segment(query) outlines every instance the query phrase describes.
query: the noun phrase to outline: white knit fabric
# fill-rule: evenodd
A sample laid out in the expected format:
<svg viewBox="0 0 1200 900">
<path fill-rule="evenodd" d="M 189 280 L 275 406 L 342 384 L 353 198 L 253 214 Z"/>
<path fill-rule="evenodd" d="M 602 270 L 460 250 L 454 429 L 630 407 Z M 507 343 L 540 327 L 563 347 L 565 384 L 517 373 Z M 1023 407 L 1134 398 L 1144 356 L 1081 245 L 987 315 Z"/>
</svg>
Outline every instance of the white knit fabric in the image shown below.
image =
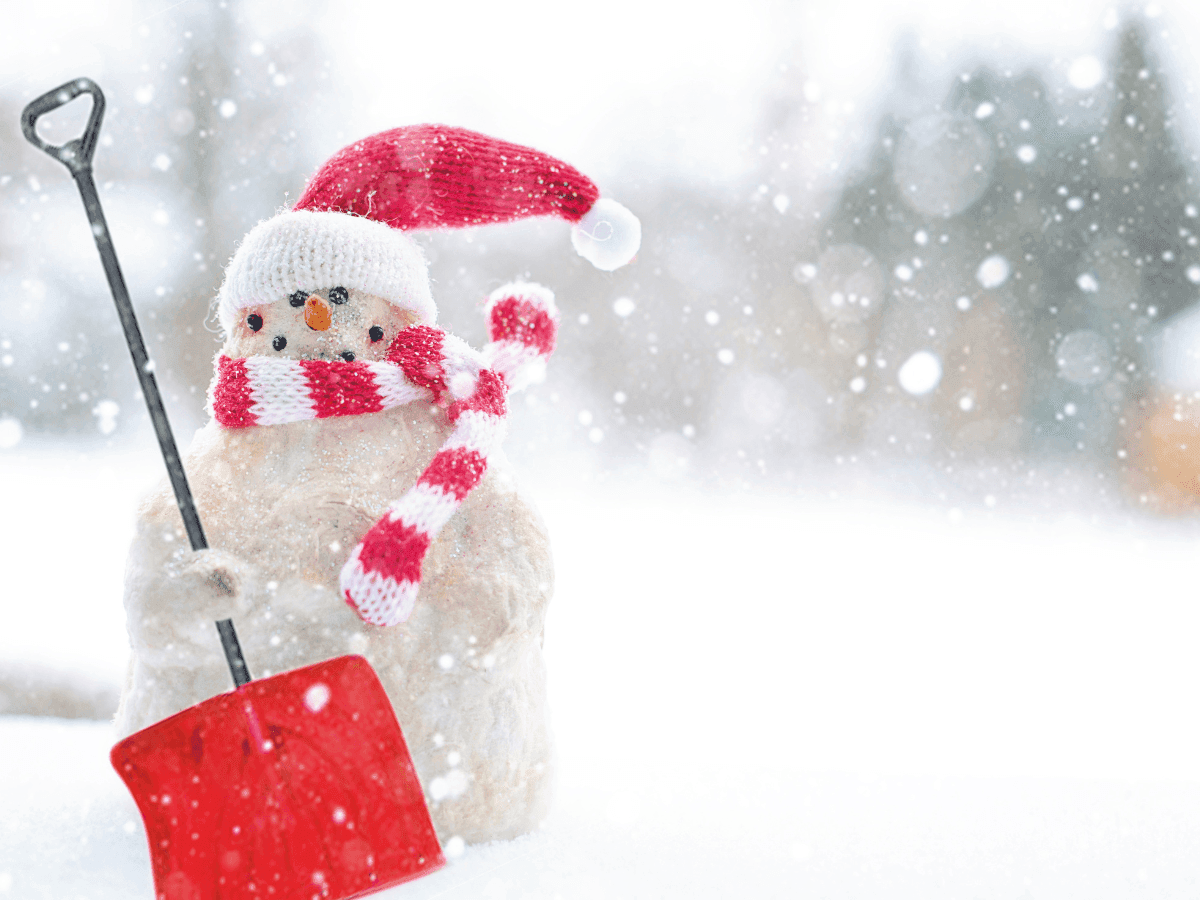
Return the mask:
<svg viewBox="0 0 1200 900">
<path fill-rule="evenodd" d="M 448 376 L 446 386 L 451 396 L 456 400 L 465 399 L 474 393 L 480 371 L 486 367 L 482 352 L 474 349 L 463 339 L 448 333 L 443 338 L 441 351 Z"/>
<path fill-rule="evenodd" d="M 444 442 L 441 449 L 445 451 L 460 449 L 466 449 L 486 457 L 503 441 L 506 425 L 504 419 L 479 410 L 467 410 L 460 415 L 455 428 Z"/>
<path fill-rule="evenodd" d="M 460 501 L 452 494 L 447 493 L 436 485 L 417 483 L 405 495 L 389 506 L 388 515 L 391 521 L 401 520 L 406 524 L 428 534 L 438 534 L 460 505 Z"/>
<path fill-rule="evenodd" d="M 276 302 L 299 290 L 312 291 L 341 286 L 376 295 L 417 314 L 419 324 L 435 324 L 437 311 L 430 290 L 426 260 L 418 244 L 404 232 L 373 220 L 342 213 L 291 210 L 259 223 L 246 235 L 227 268 L 225 280 L 218 294 L 218 315 L 223 329 L 229 334 L 242 308 Z"/>
<path fill-rule="evenodd" d="M 409 581 L 398 582 L 394 579 L 366 570 L 360 559 L 362 544 L 356 546 L 341 573 L 343 588 L 348 581 L 355 585 L 358 598 L 353 602 L 347 601 L 367 623 L 383 626 L 389 626 L 403 623 L 411 615 L 420 585 Z"/>
<path fill-rule="evenodd" d="M 251 395 L 255 401 L 250 410 L 260 424 L 271 425 L 316 418 L 316 404 L 308 394 L 306 373 L 297 362 L 289 359 L 255 356 L 246 359 L 247 372 L 254 387 Z"/>
<path fill-rule="evenodd" d="M 427 389 L 414 386 L 405 378 L 402 370 L 393 363 L 385 361 L 372 361 L 364 363 L 372 374 L 384 408 L 388 409 L 427 397 L 428 393 Z"/>
<path fill-rule="evenodd" d="M 546 369 L 545 358 L 537 348 L 529 346 L 519 341 L 495 341 L 487 345 L 484 351 L 485 357 L 485 367 L 502 373 L 511 390 L 519 390 L 544 380 Z"/>
</svg>

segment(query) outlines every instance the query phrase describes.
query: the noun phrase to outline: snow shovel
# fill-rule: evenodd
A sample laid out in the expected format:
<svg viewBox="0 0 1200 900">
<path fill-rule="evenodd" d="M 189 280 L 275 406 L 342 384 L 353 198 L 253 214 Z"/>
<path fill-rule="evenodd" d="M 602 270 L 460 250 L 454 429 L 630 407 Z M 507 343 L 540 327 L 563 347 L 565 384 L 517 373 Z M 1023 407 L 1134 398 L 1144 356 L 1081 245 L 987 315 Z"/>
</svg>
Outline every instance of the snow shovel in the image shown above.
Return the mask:
<svg viewBox="0 0 1200 900">
<path fill-rule="evenodd" d="M 158 900 L 197 900 L 251 898 L 342 900 L 367 894 L 429 873 L 445 864 L 414 768 L 393 710 L 376 674 L 361 656 L 344 656 L 252 682 L 231 619 L 216 624 L 235 687 L 126 738 L 113 748 L 110 760 L 136 800 L 145 822 Z M 68 167 L 80 191 L 193 551 L 208 547 L 118 262 L 92 176 L 92 160 L 105 107 L 104 95 L 95 83 L 83 77 L 60 86 L 29 103 L 22 113 L 22 132 L 30 142 Z M 37 118 L 87 93 L 93 101 L 84 135 L 59 146 L 48 145 L 36 133 Z"/>
</svg>

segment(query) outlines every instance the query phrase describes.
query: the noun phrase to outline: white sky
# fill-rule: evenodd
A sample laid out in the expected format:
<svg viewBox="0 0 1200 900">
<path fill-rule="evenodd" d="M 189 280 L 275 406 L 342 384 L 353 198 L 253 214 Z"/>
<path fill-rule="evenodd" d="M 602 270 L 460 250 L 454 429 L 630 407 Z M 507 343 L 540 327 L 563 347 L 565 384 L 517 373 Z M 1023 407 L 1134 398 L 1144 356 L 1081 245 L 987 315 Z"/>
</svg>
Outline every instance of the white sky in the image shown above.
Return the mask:
<svg viewBox="0 0 1200 900">
<path fill-rule="evenodd" d="M 519 3 L 429 4 L 255 0 L 245 8 L 252 28 L 269 47 L 271 34 L 305 20 L 323 37 L 346 95 L 346 119 L 331 124 L 331 132 L 352 136 L 415 121 L 443 121 L 491 132 L 562 155 L 601 180 L 615 151 L 626 157 L 637 144 L 653 170 L 674 169 L 721 178 L 743 165 L 743 145 L 758 112 L 758 93 L 786 51 L 832 112 L 850 120 L 865 118 L 893 74 L 895 41 L 902 32 L 918 38 L 927 82 L 941 96 L 951 74 L 983 60 L 1000 67 L 1050 60 L 1061 74 L 1082 54 L 1105 55 L 1120 8 L 1107 0 L 1010 0 L 1002 4 L 873 0 L 833 3 L 744 2 L 685 6 L 661 0 L 616 0 L 596 5 L 567 5 L 547 0 Z M 0 89 L 28 97 L 81 72 L 100 80 L 117 70 L 136 71 L 147 61 L 131 35 L 145 17 L 199 0 L 140 2 L 129 0 L 8 5 L 3 14 L 13 36 L 0 59 Z M 1149 15 L 1169 64 L 1183 76 L 1175 85 L 1178 98 L 1200 70 L 1200 51 L 1191 35 L 1200 31 L 1200 5 L 1184 0 L 1128 6 Z"/>
</svg>

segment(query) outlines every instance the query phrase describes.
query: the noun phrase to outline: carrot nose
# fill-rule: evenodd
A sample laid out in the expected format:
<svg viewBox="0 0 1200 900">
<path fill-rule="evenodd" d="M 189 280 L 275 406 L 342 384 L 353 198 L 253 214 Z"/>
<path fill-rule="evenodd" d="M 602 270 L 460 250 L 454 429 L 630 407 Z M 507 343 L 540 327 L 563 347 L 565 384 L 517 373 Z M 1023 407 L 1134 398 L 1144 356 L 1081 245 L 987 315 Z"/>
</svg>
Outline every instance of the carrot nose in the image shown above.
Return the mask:
<svg viewBox="0 0 1200 900">
<path fill-rule="evenodd" d="M 311 293 L 305 303 L 304 317 L 306 323 L 312 330 L 323 331 L 329 329 L 331 322 L 330 308 L 326 301 L 317 295 Z"/>
</svg>

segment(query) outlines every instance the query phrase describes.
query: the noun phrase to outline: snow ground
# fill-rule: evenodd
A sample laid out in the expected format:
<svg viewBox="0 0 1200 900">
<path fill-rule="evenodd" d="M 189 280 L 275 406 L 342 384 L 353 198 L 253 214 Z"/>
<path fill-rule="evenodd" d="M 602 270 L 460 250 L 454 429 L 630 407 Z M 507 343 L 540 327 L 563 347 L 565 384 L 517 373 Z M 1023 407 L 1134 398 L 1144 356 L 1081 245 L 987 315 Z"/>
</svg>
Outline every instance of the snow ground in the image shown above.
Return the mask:
<svg viewBox="0 0 1200 900">
<path fill-rule="evenodd" d="M 379 896 L 426 898 L 846 897 L 877 898 L 1195 896 L 1200 882 L 1193 853 L 1200 839 L 1200 720 L 1196 718 L 1198 617 L 1192 593 L 1194 527 L 1005 516 L 951 519 L 941 511 L 872 503 L 786 498 L 714 497 L 646 485 L 543 486 L 532 488 L 554 538 L 559 578 L 546 642 L 562 777 L 556 809 L 539 832 L 516 841 L 468 849 L 442 872 Z M 0 522 L 6 596 L 0 656 L 48 662 L 94 680 L 119 679 L 124 663 L 119 583 L 135 496 L 159 471 L 151 454 L 80 460 L 29 448 L 0 462 L 11 511 Z M 152 896 L 144 838 L 135 808 L 106 762 L 112 735 L 105 723 L 0 716 L 0 897 L 98 900 Z M 79 565 L 62 564 L 63 546 L 77 548 Z"/>
</svg>

